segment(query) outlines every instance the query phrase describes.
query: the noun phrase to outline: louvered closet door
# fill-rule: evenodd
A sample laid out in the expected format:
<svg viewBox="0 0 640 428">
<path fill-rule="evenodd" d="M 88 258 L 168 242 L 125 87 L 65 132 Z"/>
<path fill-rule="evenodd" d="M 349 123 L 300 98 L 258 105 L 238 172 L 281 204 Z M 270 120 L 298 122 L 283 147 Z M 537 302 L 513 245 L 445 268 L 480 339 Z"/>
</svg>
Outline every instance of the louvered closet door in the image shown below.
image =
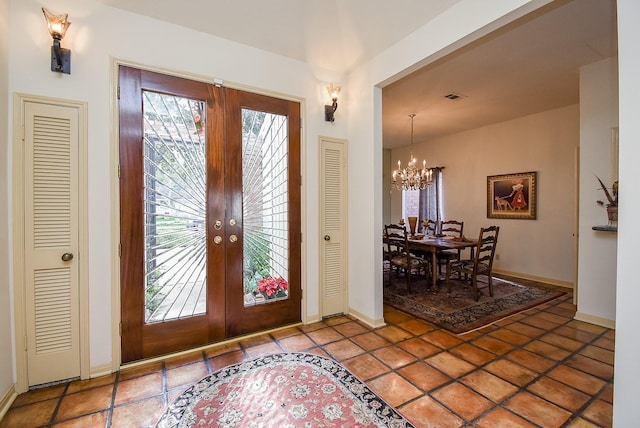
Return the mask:
<svg viewBox="0 0 640 428">
<path fill-rule="evenodd" d="M 321 222 L 323 229 L 321 245 L 322 311 L 322 316 L 328 316 L 346 312 L 346 279 L 347 255 L 345 222 L 346 214 L 346 149 L 345 142 L 321 139 Z"/>
<path fill-rule="evenodd" d="M 34 103 L 25 103 L 24 179 L 25 221 L 25 269 L 28 376 L 29 386 L 80 376 L 78 273 L 78 124 L 78 110 L 74 108 Z"/>
</svg>

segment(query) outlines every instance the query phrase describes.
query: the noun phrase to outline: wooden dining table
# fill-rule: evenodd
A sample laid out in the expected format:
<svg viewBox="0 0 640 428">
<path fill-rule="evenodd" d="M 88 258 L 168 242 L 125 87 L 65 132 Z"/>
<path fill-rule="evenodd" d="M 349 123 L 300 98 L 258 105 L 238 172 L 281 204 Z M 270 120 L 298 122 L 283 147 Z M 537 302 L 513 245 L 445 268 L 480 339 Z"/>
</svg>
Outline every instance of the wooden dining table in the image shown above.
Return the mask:
<svg viewBox="0 0 640 428">
<path fill-rule="evenodd" d="M 437 252 L 440 250 L 460 250 L 466 248 L 471 248 L 471 258 L 473 258 L 473 252 L 478 243 L 478 239 L 469 239 L 464 237 L 460 238 L 455 238 L 447 236 L 437 237 L 439 236 L 428 236 L 421 239 L 415 239 L 409 238 L 409 248 L 418 251 L 430 252 L 432 259 L 431 263 L 432 277 L 432 285 L 431 289 L 434 293 L 438 291 L 437 259 Z"/>
</svg>

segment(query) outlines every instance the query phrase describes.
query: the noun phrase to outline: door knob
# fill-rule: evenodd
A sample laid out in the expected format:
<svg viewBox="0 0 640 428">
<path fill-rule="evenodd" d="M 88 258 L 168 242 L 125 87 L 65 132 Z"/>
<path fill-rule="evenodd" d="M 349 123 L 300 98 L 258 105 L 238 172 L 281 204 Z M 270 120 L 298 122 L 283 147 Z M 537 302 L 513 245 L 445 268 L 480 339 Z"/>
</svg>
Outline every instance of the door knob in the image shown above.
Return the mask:
<svg viewBox="0 0 640 428">
<path fill-rule="evenodd" d="M 237 241 L 237 239 L 238 239 L 236 235 L 232 234 L 233 235 L 230 235 L 229 239 L 232 243 Z"/>
<path fill-rule="evenodd" d="M 71 261 L 73 258 L 74 257 L 72 253 L 64 253 L 61 258 L 63 262 L 64 261 Z"/>
<path fill-rule="evenodd" d="M 216 244 L 220 244 L 222 241 L 223 240 L 221 236 L 218 235 L 214 237 L 214 243 Z"/>
<path fill-rule="evenodd" d="M 325 241 L 329 241 L 330 240 L 330 236 L 329 235 L 325 235 L 324 238 Z"/>
</svg>

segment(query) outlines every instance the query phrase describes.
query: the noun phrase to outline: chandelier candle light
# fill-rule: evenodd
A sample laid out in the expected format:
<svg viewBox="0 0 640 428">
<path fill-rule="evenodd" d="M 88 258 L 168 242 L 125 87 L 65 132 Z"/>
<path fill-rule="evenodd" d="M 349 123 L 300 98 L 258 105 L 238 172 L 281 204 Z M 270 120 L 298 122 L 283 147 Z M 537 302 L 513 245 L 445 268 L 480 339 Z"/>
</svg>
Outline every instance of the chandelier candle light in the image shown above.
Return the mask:
<svg viewBox="0 0 640 428">
<path fill-rule="evenodd" d="M 413 120 L 416 115 L 410 113 L 411 123 L 410 156 L 410 160 L 408 163 L 406 168 L 402 168 L 400 159 L 398 162 L 398 168 L 393 171 L 393 186 L 399 190 L 421 190 L 425 189 L 431 184 L 433 179 L 432 177 L 433 173 L 432 168 L 426 168 L 426 161 L 423 161 L 423 167 L 420 169 L 416 167 L 416 160 L 413 154 Z"/>
</svg>

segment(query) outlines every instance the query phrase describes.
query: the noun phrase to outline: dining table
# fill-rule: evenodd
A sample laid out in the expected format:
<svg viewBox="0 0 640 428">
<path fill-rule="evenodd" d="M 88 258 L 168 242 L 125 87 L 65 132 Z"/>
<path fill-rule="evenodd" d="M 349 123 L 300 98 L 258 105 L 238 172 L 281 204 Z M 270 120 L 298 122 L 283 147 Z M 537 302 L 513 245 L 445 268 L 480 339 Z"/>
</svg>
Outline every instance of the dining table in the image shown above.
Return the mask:
<svg viewBox="0 0 640 428">
<path fill-rule="evenodd" d="M 467 248 L 471 248 L 471 253 L 470 257 L 472 260 L 474 249 L 478 244 L 478 239 L 470 239 L 463 237 L 444 236 L 432 235 L 434 236 L 414 237 L 409 237 L 409 248 L 413 250 L 427 252 L 431 254 L 432 285 L 431 289 L 433 293 L 438 293 L 438 276 L 436 272 L 437 268 L 437 252 L 443 250 L 459 250 Z"/>
</svg>

